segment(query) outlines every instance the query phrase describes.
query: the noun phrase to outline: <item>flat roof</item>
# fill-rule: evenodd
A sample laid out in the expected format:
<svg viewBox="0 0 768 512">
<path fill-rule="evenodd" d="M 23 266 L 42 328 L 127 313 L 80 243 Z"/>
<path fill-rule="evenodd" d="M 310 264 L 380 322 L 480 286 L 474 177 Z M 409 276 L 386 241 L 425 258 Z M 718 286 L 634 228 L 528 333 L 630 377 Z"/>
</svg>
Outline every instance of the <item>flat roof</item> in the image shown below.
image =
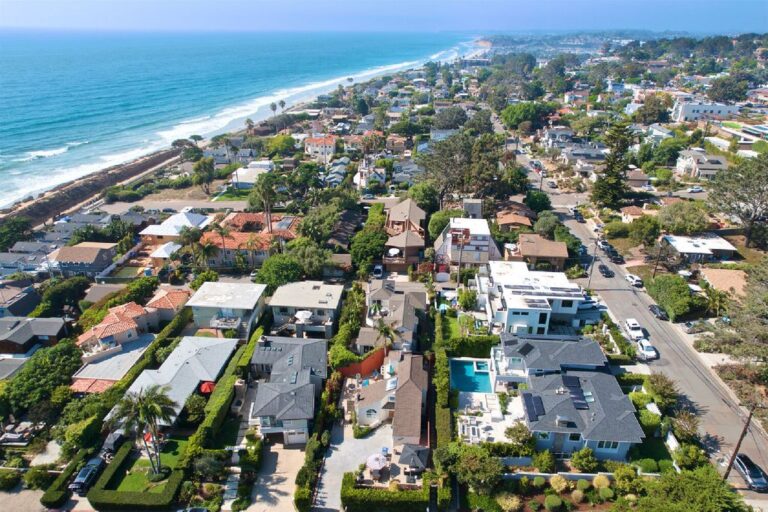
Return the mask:
<svg viewBox="0 0 768 512">
<path fill-rule="evenodd" d="M 488 223 L 485 219 L 477 219 L 458 217 L 450 219 L 449 229 L 468 229 L 472 235 L 486 235 L 490 236 L 490 229 Z"/>
<path fill-rule="evenodd" d="M 73 379 L 85 379 L 108 380 L 115 381 L 120 380 L 139 359 L 142 355 L 148 346 L 155 338 L 155 334 L 143 334 L 138 339 L 122 344 L 122 350 L 110 355 L 103 359 L 86 364 L 73 375 Z"/>
<path fill-rule="evenodd" d="M 736 253 L 737 249 L 725 239 L 713 233 L 696 236 L 685 236 L 665 235 L 664 239 L 680 253 L 689 254 L 711 254 L 715 251 L 732 251 Z"/>
<path fill-rule="evenodd" d="M 195 293 L 187 303 L 187 306 L 200 307 L 223 308 L 240 309 L 249 310 L 255 308 L 260 298 L 266 290 L 266 286 L 262 284 L 246 283 L 205 282 Z"/>
<path fill-rule="evenodd" d="M 334 285 L 326 284 L 321 281 L 302 281 L 279 286 L 270 300 L 270 306 L 303 308 L 310 309 L 337 309 L 339 305 L 344 288 L 343 285 Z"/>
</svg>

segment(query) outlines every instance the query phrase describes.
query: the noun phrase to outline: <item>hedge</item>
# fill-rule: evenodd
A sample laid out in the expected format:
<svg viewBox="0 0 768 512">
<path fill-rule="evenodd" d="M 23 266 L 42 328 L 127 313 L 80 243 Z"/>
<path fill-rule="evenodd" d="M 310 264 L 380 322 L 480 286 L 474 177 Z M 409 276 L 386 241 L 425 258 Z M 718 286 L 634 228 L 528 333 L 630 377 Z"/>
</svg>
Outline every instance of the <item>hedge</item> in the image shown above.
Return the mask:
<svg viewBox="0 0 768 512">
<path fill-rule="evenodd" d="M 202 453 L 206 446 L 213 438 L 214 433 L 219 430 L 226 418 L 235 395 L 234 386 L 239 377 L 238 372 L 241 359 L 248 346 L 243 344 L 234 354 L 222 375 L 218 380 L 214 389 L 205 407 L 205 417 L 194 433 L 189 437 L 186 449 L 179 462 L 179 466 L 188 469 L 194 459 Z"/>
<path fill-rule="evenodd" d="M 355 473 L 345 473 L 342 480 L 341 493 L 341 503 L 346 512 L 366 512 L 386 510 L 396 510 L 400 512 L 423 512 L 429 506 L 429 490 L 433 475 L 429 473 L 424 473 L 422 488 L 415 490 L 405 490 L 391 491 L 387 489 L 359 488 L 355 486 Z M 450 492 L 448 488 L 440 486 L 438 490 L 438 510 L 447 510 L 450 502 Z"/>
<path fill-rule="evenodd" d="M 630 373 L 616 374 L 616 378 L 620 386 L 624 387 L 637 386 L 645 386 L 647 378 L 646 375 Z"/>
<path fill-rule="evenodd" d="M 499 336 L 493 335 L 487 335 L 483 336 L 469 336 L 449 339 L 445 345 L 447 350 L 451 357 L 461 357 L 484 358 L 488 358 L 492 347 L 499 345 L 500 341 Z"/>
<path fill-rule="evenodd" d="M 608 361 L 609 365 L 621 366 L 625 366 L 634 364 L 634 359 L 628 355 L 624 354 L 608 354 L 606 357 Z"/>
<path fill-rule="evenodd" d="M 94 484 L 87 496 L 92 506 L 98 510 L 147 510 L 167 508 L 174 503 L 181 485 L 185 478 L 184 470 L 178 469 L 172 471 L 161 492 L 157 493 L 141 492 L 127 492 L 108 489 L 120 471 L 124 470 L 133 450 L 133 443 L 127 441 L 119 448 L 111 462 Z"/>
<path fill-rule="evenodd" d="M 85 460 L 92 453 L 92 449 L 80 449 L 65 468 L 52 483 L 40 499 L 41 504 L 48 508 L 58 508 L 68 501 L 71 493 L 67 488 L 71 477 L 80 469 Z"/>
<path fill-rule="evenodd" d="M 240 357 L 237 364 L 237 373 L 241 378 L 245 378 L 248 374 L 252 358 L 259 341 L 264 332 L 264 328 L 260 326 L 253 332 Z"/>
</svg>

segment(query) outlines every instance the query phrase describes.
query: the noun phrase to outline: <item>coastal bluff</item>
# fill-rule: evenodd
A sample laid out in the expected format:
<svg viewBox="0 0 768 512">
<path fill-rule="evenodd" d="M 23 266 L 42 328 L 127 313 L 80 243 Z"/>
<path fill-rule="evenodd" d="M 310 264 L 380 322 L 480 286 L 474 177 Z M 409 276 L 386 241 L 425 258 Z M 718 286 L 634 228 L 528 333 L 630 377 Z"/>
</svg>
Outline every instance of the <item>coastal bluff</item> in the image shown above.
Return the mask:
<svg viewBox="0 0 768 512">
<path fill-rule="evenodd" d="M 150 154 L 127 163 L 109 167 L 92 173 L 78 179 L 67 182 L 41 194 L 35 199 L 19 202 L 6 209 L 0 210 L 0 220 L 22 216 L 30 219 L 33 225 L 41 224 L 91 198 L 95 198 L 101 194 L 108 188 L 129 180 L 143 173 L 180 155 L 182 150 L 175 148 L 160 151 Z"/>
</svg>

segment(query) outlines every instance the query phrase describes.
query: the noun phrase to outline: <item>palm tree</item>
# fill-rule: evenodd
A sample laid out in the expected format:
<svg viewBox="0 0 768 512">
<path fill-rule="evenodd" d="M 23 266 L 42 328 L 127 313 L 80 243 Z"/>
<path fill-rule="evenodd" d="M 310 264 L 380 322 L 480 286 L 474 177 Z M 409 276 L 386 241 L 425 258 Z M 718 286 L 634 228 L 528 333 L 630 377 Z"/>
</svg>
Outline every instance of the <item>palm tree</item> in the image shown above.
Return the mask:
<svg viewBox="0 0 768 512">
<path fill-rule="evenodd" d="M 286 103 L 285 101 L 281 99 L 279 102 L 279 107 L 280 105 L 281 112 L 283 112 L 285 107 Z"/>
<path fill-rule="evenodd" d="M 390 348 L 396 336 L 396 332 L 389 324 L 385 323 L 383 319 L 380 318 L 377 323 L 376 329 L 377 333 L 377 340 L 382 339 L 385 341 L 385 346 Z"/>
<path fill-rule="evenodd" d="M 711 286 L 708 286 L 704 289 L 707 306 L 707 311 L 720 318 L 722 312 L 727 311 L 729 303 L 729 297 L 727 292 L 718 290 Z"/>
<path fill-rule="evenodd" d="M 117 405 L 115 416 L 126 431 L 133 431 L 143 443 L 148 456 L 153 473 L 158 474 L 161 470 L 159 445 L 157 441 L 159 422 L 169 423 L 175 414 L 177 405 L 168 395 L 168 390 L 167 386 L 151 385 L 137 392 L 128 392 Z M 145 434 L 151 434 L 151 448 L 148 443 Z"/>
<path fill-rule="evenodd" d="M 200 244 L 196 244 L 197 249 L 196 254 L 196 258 L 198 266 L 205 267 L 207 270 L 209 267 L 209 259 L 217 255 L 219 249 L 216 245 L 209 241 Z"/>
<path fill-rule="evenodd" d="M 268 233 L 272 233 L 272 217 L 271 215 L 272 207 L 277 198 L 276 185 L 276 179 L 272 173 L 266 173 L 259 176 L 251 192 L 251 201 L 262 208 L 265 214 L 265 222 Z"/>
<path fill-rule="evenodd" d="M 230 238 L 230 229 L 224 226 L 217 222 L 212 224 L 211 230 L 220 236 L 222 245 L 221 246 L 222 249 L 226 249 L 226 244 L 225 239 Z"/>
<path fill-rule="evenodd" d="M 245 121 L 245 125 L 246 125 L 248 133 L 249 133 L 252 131 L 255 124 L 253 120 L 251 118 L 247 118 Z"/>
<path fill-rule="evenodd" d="M 274 116 L 276 112 L 277 108 L 277 104 L 273 102 L 270 105 L 270 110 L 272 111 L 273 115 Z"/>
<path fill-rule="evenodd" d="M 246 241 L 245 246 L 249 253 L 251 259 L 250 263 L 254 268 L 256 264 L 255 251 L 257 247 L 260 247 L 261 243 L 258 237 L 254 234 L 250 234 Z"/>
</svg>

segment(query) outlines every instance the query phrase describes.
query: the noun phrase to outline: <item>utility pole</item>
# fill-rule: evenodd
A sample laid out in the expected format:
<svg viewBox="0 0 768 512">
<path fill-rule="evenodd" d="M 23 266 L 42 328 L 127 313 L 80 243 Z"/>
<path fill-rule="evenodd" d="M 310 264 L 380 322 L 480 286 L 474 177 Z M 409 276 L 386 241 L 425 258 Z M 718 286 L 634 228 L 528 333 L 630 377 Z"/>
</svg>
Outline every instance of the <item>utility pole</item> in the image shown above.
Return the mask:
<svg viewBox="0 0 768 512">
<path fill-rule="evenodd" d="M 660 260 L 663 248 L 661 242 L 659 242 L 658 251 L 656 259 L 652 276 L 652 278 L 655 278 Z"/>
<path fill-rule="evenodd" d="M 587 289 L 590 289 L 593 270 L 597 262 L 597 241 L 595 238 L 594 247 L 593 258 L 592 263 L 590 269 L 588 281 L 587 285 Z"/>
<path fill-rule="evenodd" d="M 742 442 L 747 433 L 754 411 L 758 404 L 754 403 L 749 407 L 749 413 L 743 427 L 738 440 L 735 446 L 724 475 L 723 480 L 727 481 L 729 475 L 734 463 Z"/>
</svg>

